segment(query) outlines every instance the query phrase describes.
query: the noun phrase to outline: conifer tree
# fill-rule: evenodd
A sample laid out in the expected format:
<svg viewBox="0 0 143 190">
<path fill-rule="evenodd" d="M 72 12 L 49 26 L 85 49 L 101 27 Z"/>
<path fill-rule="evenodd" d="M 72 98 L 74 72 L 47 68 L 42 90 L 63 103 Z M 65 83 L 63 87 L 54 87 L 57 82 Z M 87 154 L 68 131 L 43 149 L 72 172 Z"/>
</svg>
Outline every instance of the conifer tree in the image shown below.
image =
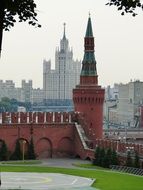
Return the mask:
<svg viewBox="0 0 143 190">
<path fill-rule="evenodd" d="M 34 146 L 33 139 L 32 136 L 28 147 L 28 159 L 36 159 L 35 151 L 34 150 Z"/>
<path fill-rule="evenodd" d="M 111 159 L 111 164 L 114 165 L 118 165 L 118 158 L 117 154 L 115 150 L 112 150 Z"/>
<path fill-rule="evenodd" d="M 133 165 L 130 151 L 127 152 L 126 167 L 127 166 L 128 167 L 132 167 Z"/>
<path fill-rule="evenodd" d="M 140 168 L 139 157 L 138 152 L 135 152 L 134 167 L 136 168 Z"/>
<path fill-rule="evenodd" d="M 106 151 L 104 159 L 104 167 L 109 168 L 110 164 L 111 164 L 111 160 L 112 152 L 110 148 Z"/>
<path fill-rule="evenodd" d="M 22 160 L 22 153 L 20 147 L 20 141 L 18 140 L 17 139 L 15 149 L 13 153 L 14 154 L 12 154 L 10 159 L 13 160 Z"/>
<path fill-rule="evenodd" d="M 99 161 L 99 165 L 103 167 L 105 167 L 105 162 L 104 164 L 105 160 L 105 149 L 103 147 L 100 152 Z"/>
<path fill-rule="evenodd" d="M 93 161 L 93 165 L 95 165 L 99 166 L 100 164 L 100 150 L 101 150 L 99 146 L 97 146 L 95 152 L 95 157 Z"/>
<path fill-rule="evenodd" d="M 2 143 L 0 151 L 0 161 L 4 161 L 7 160 L 8 156 L 8 151 L 7 146 L 5 142 L 6 141 L 2 141 Z"/>
</svg>

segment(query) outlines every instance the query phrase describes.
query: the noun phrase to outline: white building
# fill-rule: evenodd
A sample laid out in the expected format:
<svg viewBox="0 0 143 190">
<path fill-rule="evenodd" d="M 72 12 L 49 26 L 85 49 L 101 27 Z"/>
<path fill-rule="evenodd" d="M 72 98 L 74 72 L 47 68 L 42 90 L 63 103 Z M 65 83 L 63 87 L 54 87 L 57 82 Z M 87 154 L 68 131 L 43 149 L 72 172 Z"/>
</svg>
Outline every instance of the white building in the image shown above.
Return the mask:
<svg viewBox="0 0 143 190">
<path fill-rule="evenodd" d="M 43 89 L 37 88 L 38 89 L 33 89 L 32 92 L 32 103 L 31 101 L 32 105 L 34 103 L 39 103 L 43 102 L 43 97 L 44 99 L 43 94 Z"/>
<path fill-rule="evenodd" d="M 6 80 L 5 82 L 2 80 L 0 80 L 0 100 L 4 97 L 6 97 L 10 99 L 15 99 L 20 102 L 27 102 L 36 103 L 43 102 L 43 90 L 39 88 L 37 89 L 33 89 L 32 84 L 32 80 L 30 80 L 27 82 L 24 80 L 22 80 L 21 84 L 21 88 L 19 88 L 15 87 L 15 83 L 11 80 Z"/>
<path fill-rule="evenodd" d="M 56 49 L 55 56 L 55 68 L 53 71 L 51 68 L 51 63 L 50 59 L 49 61 L 44 60 L 43 65 L 43 81 L 44 99 L 47 100 L 51 99 L 64 100 L 71 100 L 72 98 L 72 90 L 79 82 L 80 73 L 81 69 L 81 62 L 77 60 L 75 62 L 73 59 L 73 54 L 72 49 L 69 48 L 69 42 L 65 34 L 65 23 L 64 25 L 64 32 L 63 37 L 60 41 L 60 47 Z"/>
<path fill-rule="evenodd" d="M 106 87 L 108 88 L 105 88 L 105 99 L 108 100 L 112 100 L 110 101 L 115 100 L 117 100 L 119 95 L 119 89 L 118 91 L 119 87 L 119 84 L 114 84 L 113 88 L 112 86 L 111 88 L 110 85 Z"/>
<path fill-rule="evenodd" d="M 22 102 L 32 102 L 32 80 L 30 80 L 27 82 L 24 80 L 22 80 L 22 90 L 21 88 L 22 92 L 22 100 L 21 98 Z"/>
<path fill-rule="evenodd" d="M 138 116 L 139 118 L 139 106 L 142 105 L 143 101 L 143 82 L 141 82 L 138 80 L 134 81 L 132 81 L 127 84 L 120 84 L 119 87 L 119 101 L 117 106 L 118 116 L 118 120 L 123 124 L 128 126 L 132 126 L 137 127 L 139 123 Z"/>
<path fill-rule="evenodd" d="M 109 94 L 105 96 L 108 98 L 106 98 L 104 106 L 104 116 L 105 120 L 110 122 L 111 123 L 117 124 L 122 126 L 131 127 L 138 127 L 140 118 L 139 108 L 143 103 L 143 82 L 137 80 L 135 81 L 130 81 L 129 83 L 125 84 L 120 83 L 122 84 L 117 85 L 118 87 L 118 98 L 116 99 L 113 98 L 112 90 L 108 87 L 107 93 Z"/>
</svg>

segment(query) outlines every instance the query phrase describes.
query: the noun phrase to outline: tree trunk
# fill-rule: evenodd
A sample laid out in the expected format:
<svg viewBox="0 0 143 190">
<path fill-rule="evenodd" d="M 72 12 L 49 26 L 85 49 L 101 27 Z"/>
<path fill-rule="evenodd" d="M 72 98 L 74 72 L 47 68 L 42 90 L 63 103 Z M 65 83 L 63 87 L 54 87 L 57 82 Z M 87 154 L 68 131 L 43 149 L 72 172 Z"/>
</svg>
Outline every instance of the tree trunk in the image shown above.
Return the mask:
<svg viewBox="0 0 143 190">
<path fill-rule="evenodd" d="M 3 0 L 2 1 L 0 7 L 0 58 L 1 56 L 2 45 L 3 31 L 3 27 L 4 13 L 4 4 Z"/>
</svg>

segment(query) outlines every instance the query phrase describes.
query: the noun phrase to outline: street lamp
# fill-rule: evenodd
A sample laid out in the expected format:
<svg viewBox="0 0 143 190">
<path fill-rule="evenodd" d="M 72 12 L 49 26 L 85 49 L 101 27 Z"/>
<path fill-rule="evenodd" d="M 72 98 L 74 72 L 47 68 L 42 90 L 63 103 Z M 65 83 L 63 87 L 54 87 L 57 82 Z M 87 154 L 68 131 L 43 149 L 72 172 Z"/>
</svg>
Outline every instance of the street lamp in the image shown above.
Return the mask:
<svg viewBox="0 0 143 190">
<path fill-rule="evenodd" d="M 23 140 L 22 143 L 22 159 L 24 163 L 24 158 L 25 148 L 26 140 Z"/>
</svg>

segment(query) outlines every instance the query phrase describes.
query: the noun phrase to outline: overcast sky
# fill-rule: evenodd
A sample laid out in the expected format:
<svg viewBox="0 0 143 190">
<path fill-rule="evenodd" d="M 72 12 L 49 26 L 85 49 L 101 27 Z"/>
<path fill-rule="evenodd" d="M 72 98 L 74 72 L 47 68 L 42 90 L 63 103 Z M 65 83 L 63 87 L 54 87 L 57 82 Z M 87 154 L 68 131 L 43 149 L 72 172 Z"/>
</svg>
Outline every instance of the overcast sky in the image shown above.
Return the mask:
<svg viewBox="0 0 143 190">
<path fill-rule="evenodd" d="M 103 86 L 112 85 L 115 83 L 126 83 L 133 79 L 139 79 L 143 82 L 143 12 L 137 12 L 140 14 L 134 18 L 131 15 L 121 16 L 115 7 L 104 6 L 107 0 L 52 0 L 34 0 L 37 4 L 37 8 L 39 23 L 42 24 L 42 28 L 35 28 L 25 23 L 18 23 L 8 32 L 4 32 L 3 43 L 2 56 L 0 60 L 0 79 L 7 80 L 13 80 L 16 84 L 16 86 L 21 86 L 21 80 L 24 79 L 28 80 L 33 79 L 33 86 L 42 88 L 43 78 L 42 74 L 43 70 L 43 59 L 51 59 L 54 68 L 55 50 L 59 44 L 63 34 L 63 23 L 66 22 L 66 35 L 69 40 L 69 44 L 73 49 L 74 59 L 83 59 L 83 40 L 86 29 L 89 10 L 91 15 L 94 37 L 95 37 L 95 53 L 97 64 L 97 69 L 99 77 L 99 83 Z"/>
</svg>

